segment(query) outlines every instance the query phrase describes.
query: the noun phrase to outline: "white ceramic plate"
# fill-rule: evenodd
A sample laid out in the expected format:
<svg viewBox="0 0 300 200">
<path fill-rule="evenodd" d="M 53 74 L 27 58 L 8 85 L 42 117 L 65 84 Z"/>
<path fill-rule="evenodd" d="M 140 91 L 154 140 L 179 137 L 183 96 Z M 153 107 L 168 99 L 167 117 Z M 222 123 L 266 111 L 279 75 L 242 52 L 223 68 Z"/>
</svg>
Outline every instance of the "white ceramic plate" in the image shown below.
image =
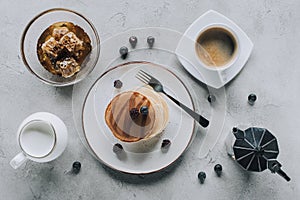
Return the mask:
<svg viewBox="0 0 300 200">
<path fill-rule="evenodd" d="M 166 91 L 173 96 L 179 99 L 190 108 L 194 107 L 190 94 L 183 82 L 174 72 L 161 66 L 147 62 L 130 62 L 112 68 L 105 72 L 93 85 L 87 95 L 85 101 L 82 114 L 84 135 L 90 148 L 99 160 L 113 169 L 128 173 L 137 174 L 145 174 L 158 171 L 170 165 L 181 155 L 191 142 L 194 130 L 194 120 L 166 97 L 161 94 L 168 104 L 169 110 L 169 122 L 160 139 L 152 149 L 146 152 L 133 152 L 125 148 L 125 153 L 121 158 L 112 151 L 113 145 L 120 142 L 113 135 L 105 122 L 104 113 L 107 106 L 114 96 L 121 92 L 131 90 L 137 87 L 142 87 L 143 85 L 140 81 L 135 78 L 136 73 L 141 69 L 150 73 L 155 77 L 162 82 Z M 168 152 L 164 153 L 161 150 L 161 144 L 163 139 L 168 139 L 172 142 Z M 113 87 L 113 81 L 120 80 L 124 83 L 121 89 L 117 89 Z"/>
<path fill-rule="evenodd" d="M 246 34 L 233 22 L 224 16 L 215 11 L 211 10 L 201 16 L 195 21 L 192 24 L 186 31 L 180 40 L 177 47 L 175 52 L 179 60 L 184 67 L 189 73 L 202 82 L 210 86 L 218 89 L 223 86 L 235 77 L 240 71 L 243 67 L 247 61 L 251 53 L 253 46 L 253 44 Z M 209 26 L 216 26 L 223 27 L 229 30 L 236 36 L 238 44 L 239 53 L 236 59 L 230 65 L 222 67 L 215 68 L 207 67 L 200 61 L 195 50 L 195 42 L 202 31 L 206 30 Z"/>
</svg>

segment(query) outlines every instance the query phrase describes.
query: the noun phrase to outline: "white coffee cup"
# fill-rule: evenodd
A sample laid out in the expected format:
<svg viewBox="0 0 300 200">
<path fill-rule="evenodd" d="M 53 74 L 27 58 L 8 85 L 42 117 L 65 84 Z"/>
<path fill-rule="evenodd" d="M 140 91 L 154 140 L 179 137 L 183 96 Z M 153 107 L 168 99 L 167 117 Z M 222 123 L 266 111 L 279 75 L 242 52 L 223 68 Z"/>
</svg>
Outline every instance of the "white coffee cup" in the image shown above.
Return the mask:
<svg viewBox="0 0 300 200">
<path fill-rule="evenodd" d="M 17 140 L 20 147 L 22 151 L 11 160 L 10 164 L 15 170 L 19 167 L 29 159 L 36 162 L 48 162 L 55 159 L 62 154 L 66 146 L 67 142 L 67 131 L 66 127 L 62 121 L 56 116 L 50 113 L 41 112 L 39 113 L 35 113 L 26 118 L 21 124 L 18 130 L 17 135 Z"/>
</svg>

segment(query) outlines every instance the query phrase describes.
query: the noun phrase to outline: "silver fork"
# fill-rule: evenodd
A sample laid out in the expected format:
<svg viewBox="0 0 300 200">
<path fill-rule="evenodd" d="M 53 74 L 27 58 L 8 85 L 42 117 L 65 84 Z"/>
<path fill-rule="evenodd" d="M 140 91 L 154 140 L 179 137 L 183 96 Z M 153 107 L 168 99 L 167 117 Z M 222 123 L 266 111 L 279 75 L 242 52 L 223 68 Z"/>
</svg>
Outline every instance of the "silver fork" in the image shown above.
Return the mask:
<svg viewBox="0 0 300 200">
<path fill-rule="evenodd" d="M 192 110 L 176 99 L 168 94 L 164 91 L 163 86 L 160 81 L 155 78 L 149 74 L 142 70 L 141 70 L 134 76 L 142 82 L 150 86 L 154 89 L 154 91 L 163 93 L 165 95 L 169 98 L 176 104 L 184 110 L 200 124 L 201 126 L 206 127 L 209 125 L 209 121 L 205 118 Z"/>
</svg>

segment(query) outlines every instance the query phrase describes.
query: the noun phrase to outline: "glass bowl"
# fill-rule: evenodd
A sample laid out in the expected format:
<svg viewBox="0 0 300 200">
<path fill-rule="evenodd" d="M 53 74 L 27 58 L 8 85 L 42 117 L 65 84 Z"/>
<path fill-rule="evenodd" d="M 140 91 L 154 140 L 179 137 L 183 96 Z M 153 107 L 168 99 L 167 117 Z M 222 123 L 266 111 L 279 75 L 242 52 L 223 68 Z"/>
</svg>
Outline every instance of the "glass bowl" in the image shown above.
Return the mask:
<svg viewBox="0 0 300 200">
<path fill-rule="evenodd" d="M 82 15 L 74 11 L 62 8 L 55 8 L 53 9 L 47 10 L 39 14 L 30 21 L 26 27 L 23 33 L 21 40 L 21 53 L 23 61 L 28 70 L 42 81 L 50 85 L 55 86 L 65 86 L 72 85 L 80 81 L 86 77 L 94 68 L 98 60 L 100 52 L 100 40 L 97 32 L 93 24 L 86 18 Z M 91 41 L 92 50 L 89 54 L 85 59 L 81 65 L 81 70 L 74 75 L 68 78 L 65 78 L 59 75 L 55 75 L 50 72 L 43 67 L 38 58 L 37 49 L 38 39 L 47 28 L 51 25 L 57 22 L 71 22 L 75 25 L 79 26 L 86 32 L 89 37 Z"/>
</svg>

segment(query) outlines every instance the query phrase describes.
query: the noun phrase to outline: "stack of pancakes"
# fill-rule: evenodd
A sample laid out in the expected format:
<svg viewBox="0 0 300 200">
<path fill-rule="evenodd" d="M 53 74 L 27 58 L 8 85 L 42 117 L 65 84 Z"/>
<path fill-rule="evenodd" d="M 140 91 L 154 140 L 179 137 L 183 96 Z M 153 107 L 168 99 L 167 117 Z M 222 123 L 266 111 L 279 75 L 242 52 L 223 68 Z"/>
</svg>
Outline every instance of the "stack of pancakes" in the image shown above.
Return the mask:
<svg viewBox="0 0 300 200">
<path fill-rule="evenodd" d="M 167 104 L 163 98 L 159 94 L 155 92 L 150 88 L 146 87 L 142 87 L 134 91 L 127 91 L 119 94 L 113 98 L 107 107 L 105 114 L 105 119 L 106 123 L 112 132 L 115 137 L 124 142 L 135 142 L 152 138 L 156 136 L 162 132 L 166 126 L 169 118 L 168 113 L 168 108 Z M 132 117 L 130 113 L 131 110 L 135 109 L 139 111 L 142 106 L 148 106 L 148 115 L 143 115 L 142 113 L 138 113 L 136 117 Z"/>
</svg>

